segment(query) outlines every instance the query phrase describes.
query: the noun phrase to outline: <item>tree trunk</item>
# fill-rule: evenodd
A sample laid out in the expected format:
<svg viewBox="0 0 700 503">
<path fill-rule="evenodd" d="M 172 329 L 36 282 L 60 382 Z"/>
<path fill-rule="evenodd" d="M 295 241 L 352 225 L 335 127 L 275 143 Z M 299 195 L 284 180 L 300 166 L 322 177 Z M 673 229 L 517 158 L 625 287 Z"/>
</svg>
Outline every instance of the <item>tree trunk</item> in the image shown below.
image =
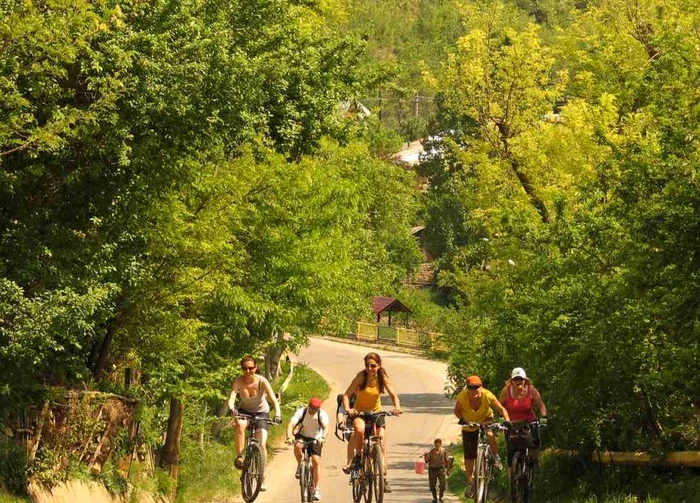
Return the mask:
<svg viewBox="0 0 700 503">
<path fill-rule="evenodd" d="M 284 339 L 284 334 L 278 334 L 274 343 L 267 348 L 265 357 L 266 365 L 266 376 L 268 380 L 272 380 L 280 375 L 281 371 L 280 364 L 281 357 L 286 347 L 286 343 Z"/>
<path fill-rule="evenodd" d="M 103 377 L 106 364 L 114 334 L 117 328 L 116 320 L 112 319 L 108 323 L 105 329 L 105 335 L 99 347 L 93 373 L 93 377 L 98 381 Z"/>
<path fill-rule="evenodd" d="M 168 423 L 165 443 L 162 449 L 161 460 L 161 466 L 170 468 L 170 476 L 173 481 L 173 488 L 171 494 L 171 501 L 175 501 L 175 497 L 177 489 L 177 485 L 180 450 L 180 442 L 183 419 L 183 404 L 175 397 L 171 397 Z"/>
</svg>

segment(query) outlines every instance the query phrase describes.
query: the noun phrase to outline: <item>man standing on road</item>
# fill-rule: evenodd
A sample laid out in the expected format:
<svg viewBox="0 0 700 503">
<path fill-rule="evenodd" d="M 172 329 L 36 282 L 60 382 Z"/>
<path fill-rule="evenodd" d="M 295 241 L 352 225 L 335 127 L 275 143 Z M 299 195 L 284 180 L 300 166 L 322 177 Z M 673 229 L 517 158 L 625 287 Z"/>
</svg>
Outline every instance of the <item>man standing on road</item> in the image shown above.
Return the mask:
<svg viewBox="0 0 700 503">
<path fill-rule="evenodd" d="M 424 453 L 423 457 L 428 466 L 429 476 L 429 485 L 433 498 L 432 503 L 442 503 L 446 486 L 446 474 L 449 469 L 454 458 L 450 455 L 448 451 L 442 447 L 442 441 L 439 437 L 434 440 L 434 448 L 428 452 Z M 439 496 L 436 487 L 439 480 Z"/>
<path fill-rule="evenodd" d="M 314 487 L 314 501 L 320 501 L 320 461 L 323 443 L 325 439 L 325 434 L 329 426 L 329 416 L 321 407 L 322 403 L 318 397 L 310 398 L 308 405 L 297 410 L 293 415 L 288 424 L 285 443 L 294 444 L 294 452 L 298 465 L 295 477 L 300 478 L 300 464 L 302 457 L 302 448 L 306 442 L 315 440 L 310 449 Z"/>
</svg>

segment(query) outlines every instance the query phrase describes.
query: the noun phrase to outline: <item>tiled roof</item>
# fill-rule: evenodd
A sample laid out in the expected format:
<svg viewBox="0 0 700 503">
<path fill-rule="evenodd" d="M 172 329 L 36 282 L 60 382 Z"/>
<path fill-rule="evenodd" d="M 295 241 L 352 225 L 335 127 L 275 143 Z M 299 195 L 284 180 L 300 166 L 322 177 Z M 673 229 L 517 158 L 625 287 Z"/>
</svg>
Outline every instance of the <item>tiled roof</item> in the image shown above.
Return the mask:
<svg viewBox="0 0 700 503">
<path fill-rule="evenodd" d="M 395 298 L 385 297 L 374 297 L 372 300 L 372 309 L 376 316 L 377 315 L 383 312 L 391 311 L 394 312 L 411 312 L 409 308 L 408 308 Z"/>
</svg>

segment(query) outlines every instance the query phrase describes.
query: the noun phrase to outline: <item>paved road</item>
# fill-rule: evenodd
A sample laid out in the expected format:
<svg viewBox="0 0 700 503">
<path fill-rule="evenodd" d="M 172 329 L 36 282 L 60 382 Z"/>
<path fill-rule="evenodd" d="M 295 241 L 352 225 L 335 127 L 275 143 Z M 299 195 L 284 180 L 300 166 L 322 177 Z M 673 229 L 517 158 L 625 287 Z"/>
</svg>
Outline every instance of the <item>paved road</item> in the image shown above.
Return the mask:
<svg viewBox="0 0 700 503">
<path fill-rule="evenodd" d="M 435 437 L 442 437 L 447 445 L 459 436 L 459 428 L 452 413 L 453 402 L 445 397 L 443 392 L 446 379 L 446 364 L 402 353 L 377 350 L 401 400 L 403 416 L 387 418 L 389 447 L 388 460 L 388 476 L 394 492 L 384 495 L 386 503 L 399 502 L 428 503 L 433 500 L 428 489 L 427 474 L 419 475 L 414 473 L 414 459 L 428 449 Z M 335 396 L 345 391 L 353 376 L 363 368 L 363 356 L 372 349 L 318 338 L 300 352 L 296 361 L 307 363 L 328 381 L 332 389 L 324 408 L 330 414 L 333 428 L 335 419 Z M 260 494 L 255 503 L 291 503 L 300 501 L 298 483 L 293 476 L 296 464 L 290 447 L 282 446 L 274 449 L 276 453 L 268 468 L 268 491 Z M 342 503 L 351 501 L 351 491 L 347 476 L 342 473 L 341 468 L 345 461 L 346 444 L 341 442 L 331 432 L 323 452 L 321 492 L 323 503 Z M 385 409 L 392 405 L 387 396 L 383 396 Z M 456 497 L 446 495 L 445 501 L 459 501 Z"/>
</svg>

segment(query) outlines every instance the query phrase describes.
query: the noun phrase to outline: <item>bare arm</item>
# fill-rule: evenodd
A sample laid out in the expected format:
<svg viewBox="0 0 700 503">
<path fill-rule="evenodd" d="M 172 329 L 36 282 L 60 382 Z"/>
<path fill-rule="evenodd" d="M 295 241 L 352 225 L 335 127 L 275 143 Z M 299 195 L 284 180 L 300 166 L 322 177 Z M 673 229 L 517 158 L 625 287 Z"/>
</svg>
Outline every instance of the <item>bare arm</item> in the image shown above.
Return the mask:
<svg viewBox="0 0 700 503">
<path fill-rule="evenodd" d="M 321 420 L 322 435 L 325 437 L 326 433 L 329 429 L 329 417 L 327 414 L 323 414 L 319 411 L 320 416 Z"/>
<path fill-rule="evenodd" d="M 235 402 L 237 395 L 236 379 L 232 382 L 230 394 L 228 401 L 228 404 L 229 410 L 235 410 Z"/>
<path fill-rule="evenodd" d="M 266 395 L 269 401 L 273 404 L 275 411 L 275 417 L 281 417 L 281 413 L 279 401 L 278 401 L 276 396 L 273 391 L 271 385 L 267 379 L 261 377 L 263 380 L 263 387 Z"/>
<path fill-rule="evenodd" d="M 506 421 L 510 421 L 510 419 L 507 411 L 505 408 L 498 399 L 495 399 L 491 404 L 493 408 L 495 408 Z"/>
<path fill-rule="evenodd" d="M 547 417 L 547 409 L 538 390 L 532 385 L 532 399 L 534 404 L 539 407 L 539 412 L 541 417 Z"/>
<path fill-rule="evenodd" d="M 455 404 L 454 411 L 454 415 L 460 419 L 465 419 L 463 418 L 462 409 L 462 405 L 461 403 L 458 399 Z"/>
<path fill-rule="evenodd" d="M 294 427 L 298 424 L 298 422 L 295 416 L 296 415 L 293 415 L 288 424 L 286 434 L 286 438 L 289 439 L 293 438 L 293 431 Z"/>
<path fill-rule="evenodd" d="M 352 410 L 350 406 L 349 399 L 353 394 L 355 394 L 360 384 L 362 378 L 361 373 L 358 373 L 353 380 L 347 389 L 342 398 L 343 406 L 348 413 Z"/>
<path fill-rule="evenodd" d="M 384 386 L 385 384 L 385 389 L 391 398 L 394 405 L 393 413 L 399 414 L 401 413 L 400 400 L 393 387 L 389 379 L 385 375 Z"/>
</svg>

